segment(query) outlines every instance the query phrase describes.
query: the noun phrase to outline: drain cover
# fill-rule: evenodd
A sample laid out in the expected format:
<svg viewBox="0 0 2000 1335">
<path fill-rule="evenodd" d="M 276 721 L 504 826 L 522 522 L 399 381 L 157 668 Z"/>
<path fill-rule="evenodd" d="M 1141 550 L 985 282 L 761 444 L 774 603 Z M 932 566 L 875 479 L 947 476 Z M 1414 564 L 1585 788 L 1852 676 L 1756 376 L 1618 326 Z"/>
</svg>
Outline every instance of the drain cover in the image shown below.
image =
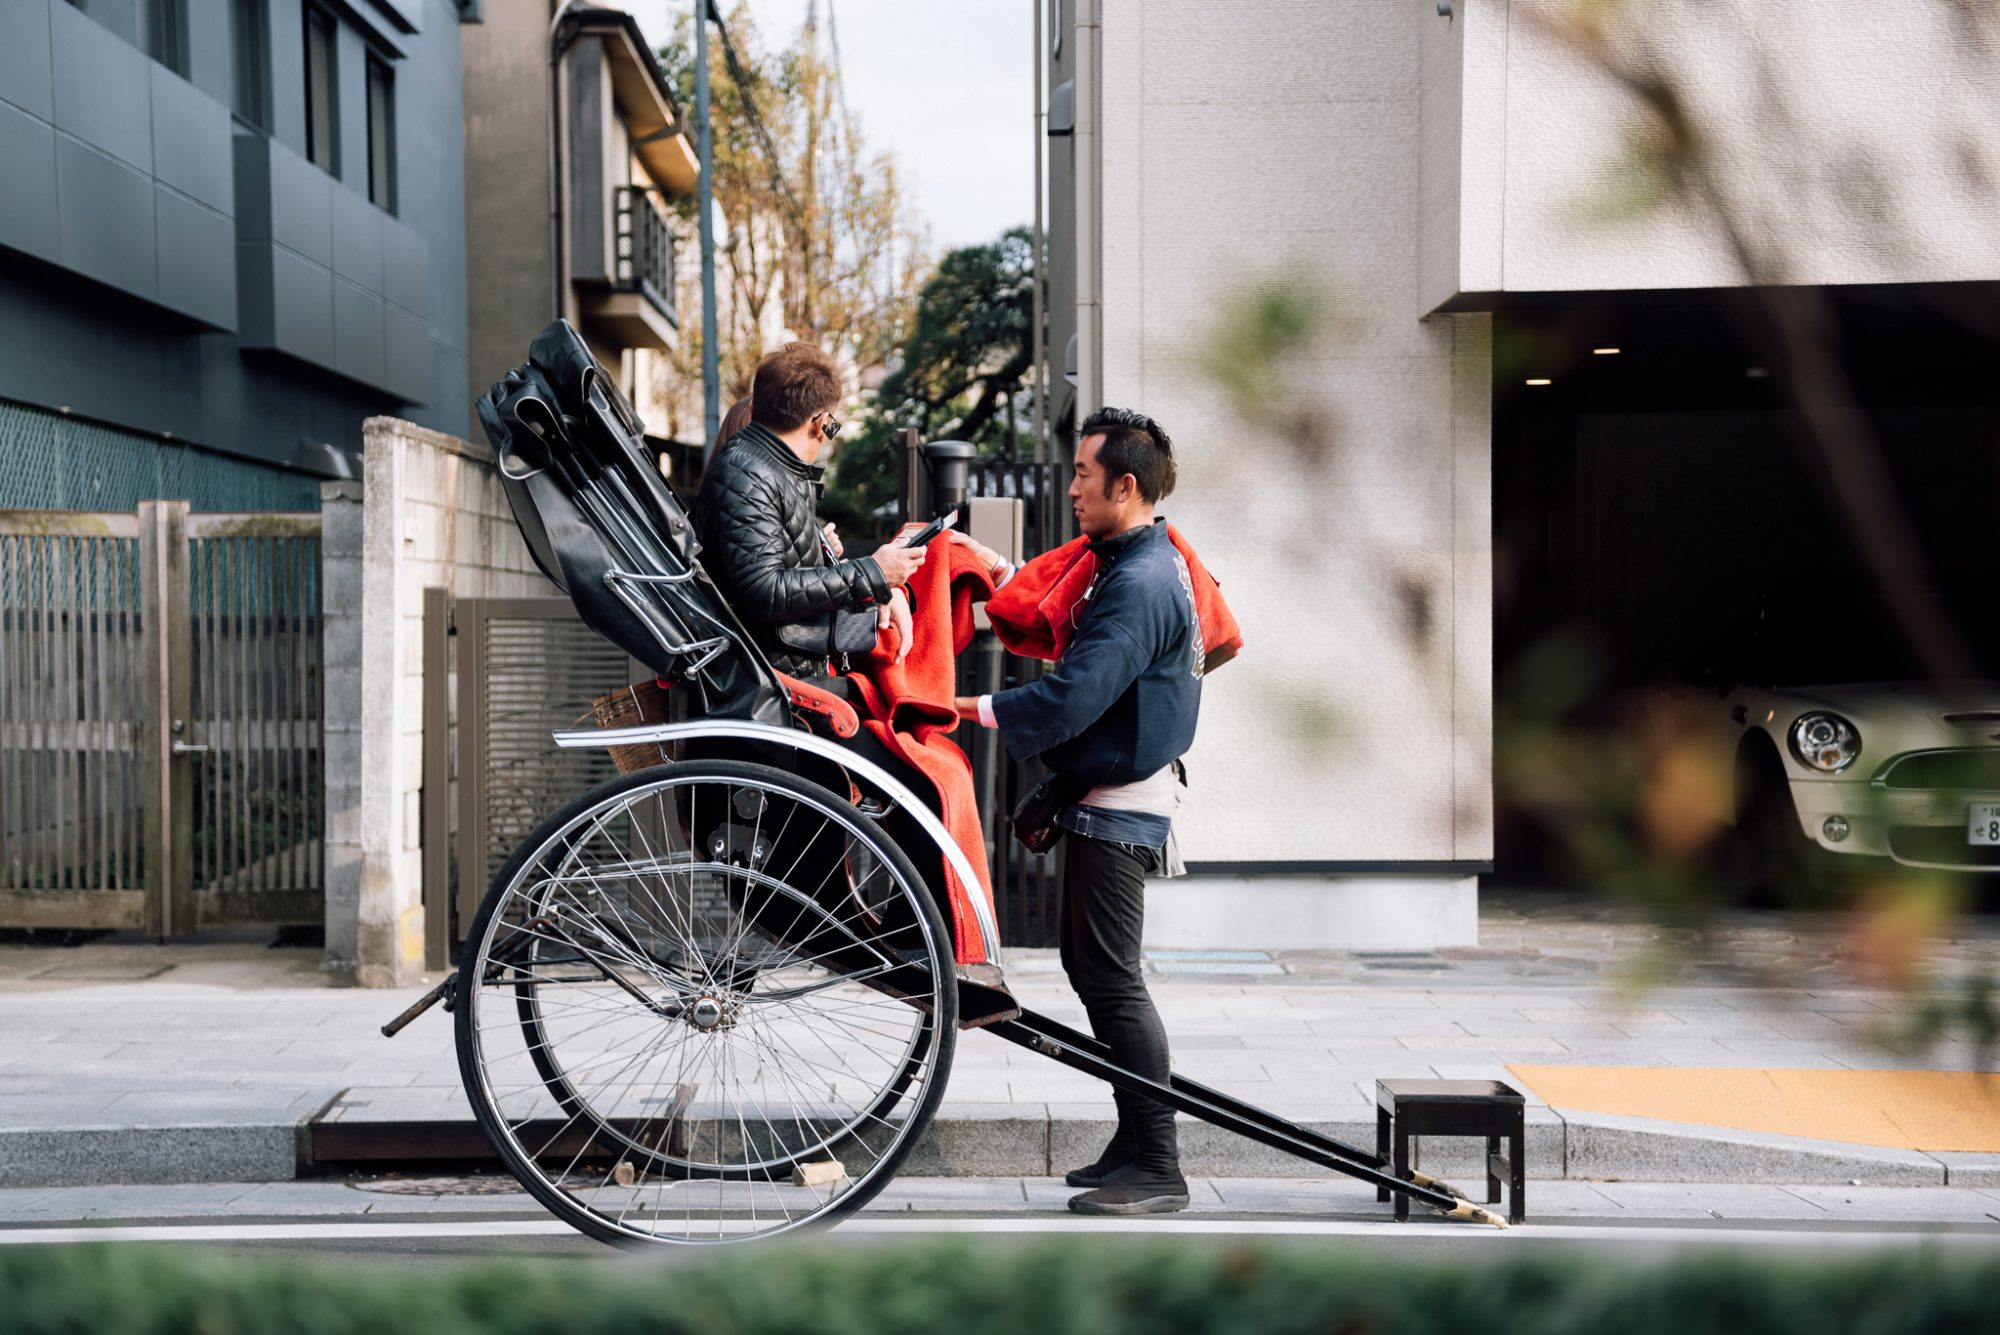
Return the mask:
<svg viewBox="0 0 2000 1335">
<path fill-rule="evenodd" d="M 390 1195 L 413 1196 L 476 1196 L 521 1194 L 523 1190 L 518 1181 L 511 1177 L 482 1174 L 478 1175 L 404 1178 L 382 1178 L 353 1181 L 348 1184 L 359 1190 Z"/>
<path fill-rule="evenodd" d="M 1448 969 L 1452 967 L 1449 962 L 1432 952 L 1390 951 L 1356 951 L 1353 956 L 1363 963 L 1363 967 L 1372 970 L 1423 970 L 1427 971 Z"/>
<path fill-rule="evenodd" d="M 1286 971 L 1283 965 L 1269 960 L 1223 960 L 1219 961 L 1165 960 L 1154 958 L 1151 964 L 1156 973 L 1167 975 L 1283 975 Z"/>
<path fill-rule="evenodd" d="M 1156 961 L 1237 962 L 1268 962 L 1272 958 L 1268 952 L 1252 950 L 1212 950 L 1208 951 L 1156 950 L 1146 952 L 1146 958 Z"/>
</svg>

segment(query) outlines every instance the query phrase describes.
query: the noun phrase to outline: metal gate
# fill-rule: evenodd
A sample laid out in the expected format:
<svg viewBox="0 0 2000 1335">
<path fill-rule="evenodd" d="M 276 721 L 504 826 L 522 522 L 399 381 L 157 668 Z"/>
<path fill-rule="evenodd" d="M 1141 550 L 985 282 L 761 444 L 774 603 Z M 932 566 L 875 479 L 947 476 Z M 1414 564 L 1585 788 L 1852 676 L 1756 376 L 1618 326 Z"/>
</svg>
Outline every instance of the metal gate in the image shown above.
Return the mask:
<svg viewBox="0 0 2000 1335">
<path fill-rule="evenodd" d="M 0 510 L 0 927 L 141 929 L 165 937 L 224 922 L 319 923 L 323 916 L 319 515 L 311 514 L 190 514 L 186 501 L 146 501 L 133 513 Z"/>
<path fill-rule="evenodd" d="M 1006 754 L 994 731 L 964 724 L 958 740 L 973 758 L 991 863 L 1002 941 L 1014 946 L 1049 947 L 1058 944 L 1063 844 L 1044 854 L 1032 853 L 1013 837 L 1009 815 L 1042 778 L 1046 769 L 1037 760 L 1019 760 Z M 1067 461 L 983 459 L 974 461 L 967 478 L 969 496 L 1010 498 L 1023 500 L 1022 558 L 1029 559 L 1075 538 L 1074 519 L 1065 501 L 1071 466 Z M 1051 665 L 1003 653 L 988 631 L 981 631 L 961 664 L 960 694 L 983 694 L 1025 685 L 1041 676 Z"/>
<path fill-rule="evenodd" d="M 427 969 L 447 967 L 491 879 L 509 855 L 548 815 L 617 772 L 606 752 L 556 748 L 550 734 L 590 717 L 595 698 L 651 674 L 583 623 L 566 597 L 454 599 L 444 589 L 426 589 L 424 629 L 424 763 L 422 812 Z"/>
</svg>

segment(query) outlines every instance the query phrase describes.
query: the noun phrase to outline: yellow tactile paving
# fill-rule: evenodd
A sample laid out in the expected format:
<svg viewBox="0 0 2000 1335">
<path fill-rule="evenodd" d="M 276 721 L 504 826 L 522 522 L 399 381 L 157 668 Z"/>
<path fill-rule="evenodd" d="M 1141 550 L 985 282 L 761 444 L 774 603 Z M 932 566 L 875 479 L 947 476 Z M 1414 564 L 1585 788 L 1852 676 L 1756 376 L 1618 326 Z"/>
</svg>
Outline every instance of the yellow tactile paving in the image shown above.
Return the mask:
<svg viewBox="0 0 2000 1335">
<path fill-rule="evenodd" d="M 2000 1151 L 2000 1074 L 1964 1072 L 1764 1069 L 1622 1068 L 1523 1065 L 1508 1068 L 1552 1108 L 1605 1113 L 1922 1151 Z"/>
</svg>

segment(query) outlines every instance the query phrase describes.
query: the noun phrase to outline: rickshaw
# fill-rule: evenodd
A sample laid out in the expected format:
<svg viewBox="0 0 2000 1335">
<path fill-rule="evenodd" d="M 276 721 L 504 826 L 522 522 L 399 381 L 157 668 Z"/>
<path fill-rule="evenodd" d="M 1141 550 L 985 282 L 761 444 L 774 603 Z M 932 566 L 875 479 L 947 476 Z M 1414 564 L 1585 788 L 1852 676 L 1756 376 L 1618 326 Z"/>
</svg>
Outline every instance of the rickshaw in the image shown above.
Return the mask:
<svg viewBox="0 0 2000 1335">
<path fill-rule="evenodd" d="M 646 454 L 640 422 L 570 325 L 558 320 L 534 338 L 528 361 L 493 386 L 477 407 L 515 517 L 534 558 L 591 627 L 658 675 L 610 698 L 612 725 L 555 733 L 558 746 L 610 748 L 622 772 L 553 813 L 505 860 L 467 929 L 456 972 L 382 1030 L 392 1036 L 439 1001 L 455 1016 L 457 1055 L 467 1100 L 499 1160 L 542 1205 L 587 1236 L 624 1246 L 736 1243 L 835 1224 L 875 1198 L 922 1142 L 945 1091 L 959 1031 L 973 1027 L 1321 1167 L 1361 1179 L 1453 1218 L 1505 1226 L 1500 1218 L 1427 1174 L 1398 1178 L 1381 1158 L 1176 1075 L 1166 1087 L 1119 1068 L 1094 1038 L 1020 1006 L 1007 987 L 995 917 L 964 849 L 905 779 L 850 747 L 856 720 L 845 701 L 776 673 L 703 569 L 690 520 Z"/>
</svg>

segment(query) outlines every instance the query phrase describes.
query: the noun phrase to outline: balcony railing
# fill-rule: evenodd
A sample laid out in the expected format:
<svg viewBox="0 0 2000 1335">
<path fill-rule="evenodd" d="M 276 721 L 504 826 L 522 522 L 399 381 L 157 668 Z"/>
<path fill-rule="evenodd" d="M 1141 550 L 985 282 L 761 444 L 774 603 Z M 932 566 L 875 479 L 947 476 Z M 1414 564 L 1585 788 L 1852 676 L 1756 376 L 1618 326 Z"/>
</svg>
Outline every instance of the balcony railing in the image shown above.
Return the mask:
<svg viewBox="0 0 2000 1335">
<path fill-rule="evenodd" d="M 666 218 L 644 187 L 619 186 L 614 189 L 614 288 L 641 293 L 677 328 L 678 320 L 674 299 L 674 240 Z"/>
</svg>

